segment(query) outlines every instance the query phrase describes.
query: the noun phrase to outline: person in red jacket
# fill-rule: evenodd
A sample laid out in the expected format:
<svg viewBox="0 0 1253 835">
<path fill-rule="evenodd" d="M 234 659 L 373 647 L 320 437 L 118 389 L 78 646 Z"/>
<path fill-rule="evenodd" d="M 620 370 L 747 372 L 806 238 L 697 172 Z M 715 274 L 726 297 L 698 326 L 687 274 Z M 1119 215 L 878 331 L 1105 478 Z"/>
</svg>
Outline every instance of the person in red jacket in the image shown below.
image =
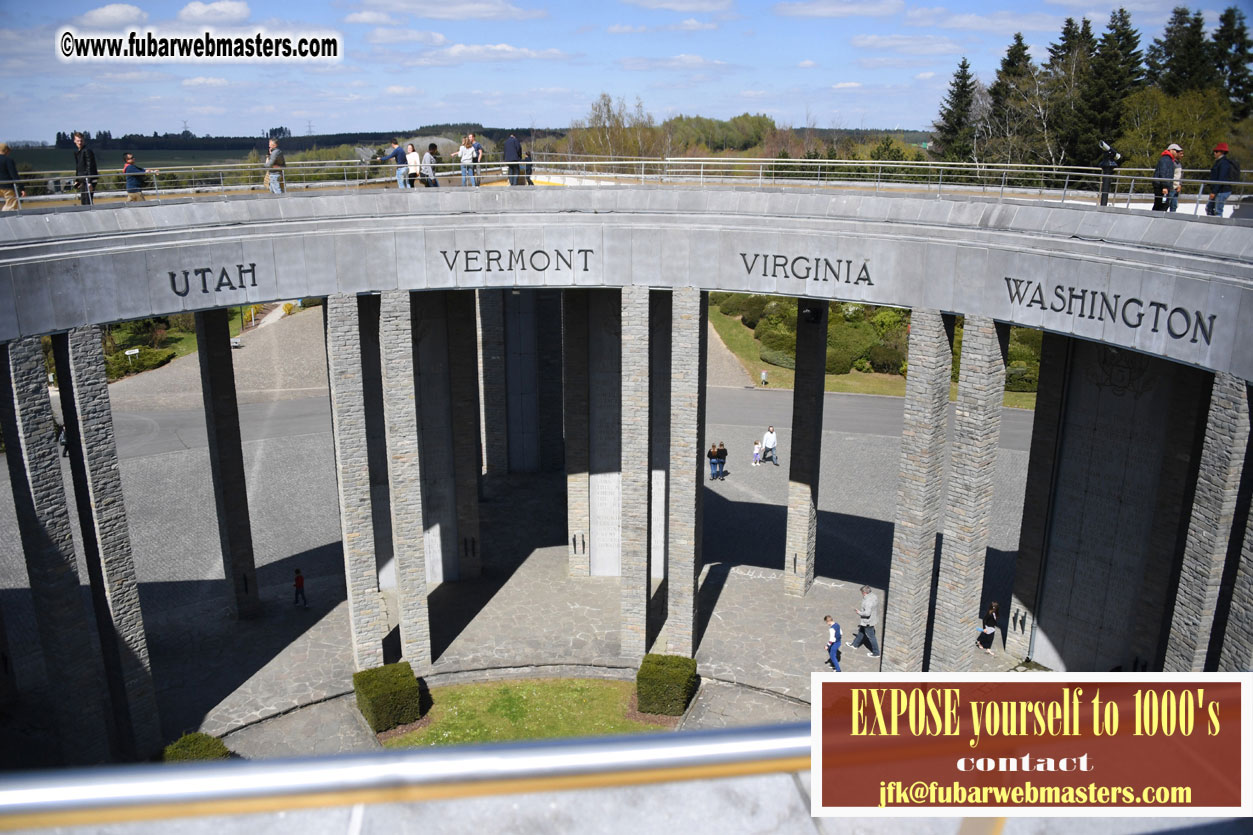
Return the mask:
<svg viewBox="0 0 1253 835">
<path fill-rule="evenodd" d="M 295 569 L 294 588 L 295 592 L 294 605 L 299 605 L 303 603 L 304 608 L 308 608 L 308 604 L 305 595 L 305 585 L 304 578 L 299 568 Z"/>
</svg>

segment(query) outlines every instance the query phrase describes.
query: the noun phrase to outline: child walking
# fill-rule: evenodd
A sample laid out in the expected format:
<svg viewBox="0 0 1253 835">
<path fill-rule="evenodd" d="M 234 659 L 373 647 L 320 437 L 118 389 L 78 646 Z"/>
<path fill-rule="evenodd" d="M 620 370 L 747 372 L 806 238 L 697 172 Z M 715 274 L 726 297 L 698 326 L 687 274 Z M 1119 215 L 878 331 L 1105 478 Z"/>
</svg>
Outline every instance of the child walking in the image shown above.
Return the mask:
<svg viewBox="0 0 1253 835">
<path fill-rule="evenodd" d="M 760 441 L 755 441 L 753 446 L 752 461 L 752 466 L 760 466 L 761 446 Z"/>
</svg>

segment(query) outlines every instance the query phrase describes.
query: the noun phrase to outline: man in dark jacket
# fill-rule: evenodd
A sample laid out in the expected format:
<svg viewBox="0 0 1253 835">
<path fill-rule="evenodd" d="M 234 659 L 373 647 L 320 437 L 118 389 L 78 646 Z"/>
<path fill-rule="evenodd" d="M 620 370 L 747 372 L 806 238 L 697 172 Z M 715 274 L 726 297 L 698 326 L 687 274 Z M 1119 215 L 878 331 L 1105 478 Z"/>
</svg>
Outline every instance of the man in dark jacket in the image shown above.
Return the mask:
<svg viewBox="0 0 1253 835">
<path fill-rule="evenodd" d="M 1227 143 L 1218 143 L 1213 150 L 1215 160 L 1208 176 L 1209 181 L 1205 188 L 1210 194 L 1205 213 L 1210 216 L 1223 216 L 1225 202 L 1232 190 L 1231 183 L 1239 179 L 1239 168 L 1228 156 L 1229 148 Z"/>
<path fill-rule="evenodd" d="M 508 166 L 509 185 L 514 186 L 519 185 L 519 164 L 522 159 L 522 148 L 519 140 L 511 133 L 504 143 L 503 150 L 503 157 Z"/>
<path fill-rule="evenodd" d="M 1153 175 L 1152 183 L 1154 202 L 1152 207 L 1154 211 L 1167 211 L 1169 207 L 1178 152 L 1182 150 L 1177 144 L 1170 144 L 1159 156 Z"/>
<path fill-rule="evenodd" d="M 79 132 L 74 132 L 73 139 L 76 149 L 74 153 L 75 159 L 75 172 L 77 178 L 76 184 L 80 192 L 80 204 L 85 205 L 92 205 L 98 172 L 96 160 L 93 151 L 87 147 L 84 135 Z"/>
<path fill-rule="evenodd" d="M 25 191 L 21 189 L 19 174 L 16 166 L 10 155 L 10 146 L 4 142 L 0 142 L 0 198 L 3 202 L 3 206 L 0 211 L 16 211 L 19 207 L 19 198 L 26 196 Z"/>
<path fill-rule="evenodd" d="M 158 169 L 154 169 L 150 172 L 136 164 L 133 154 L 127 152 L 124 156 L 124 165 L 123 172 L 126 176 L 125 180 L 127 195 L 126 202 L 139 202 L 145 199 L 142 192 L 143 186 L 143 179 L 140 175 L 149 173 L 154 174 L 160 173 Z"/>
</svg>

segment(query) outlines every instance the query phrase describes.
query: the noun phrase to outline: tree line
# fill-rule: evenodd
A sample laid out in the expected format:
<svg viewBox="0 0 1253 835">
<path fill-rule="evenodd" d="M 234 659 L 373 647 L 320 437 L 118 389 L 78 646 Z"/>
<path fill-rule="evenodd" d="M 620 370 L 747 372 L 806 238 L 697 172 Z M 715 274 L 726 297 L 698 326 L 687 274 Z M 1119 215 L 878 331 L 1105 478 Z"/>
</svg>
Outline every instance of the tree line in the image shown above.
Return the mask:
<svg viewBox="0 0 1253 835">
<path fill-rule="evenodd" d="M 1094 165 L 1101 156 L 1100 141 L 1113 145 L 1135 167 L 1151 167 L 1166 144 L 1179 143 L 1190 156 L 1184 162 L 1190 167 L 1209 167 L 1209 150 L 1219 141 L 1228 141 L 1234 153 L 1250 151 L 1250 117 L 1253 106 L 1252 47 L 1244 13 L 1234 5 L 1222 12 L 1212 36 L 1207 34 L 1204 15 L 1176 6 L 1162 35 L 1142 51 L 1140 33 L 1133 27 L 1130 13 L 1121 7 L 1112 13 L 1102 35 L 1096 36 L 1088 19 L 1067 18 L 1056 42 L 1050 44 L 1047 57 L 1039 63 L 1032 59 L 1021 33 L 1015 34 L 990 85 L 975 78 L 965 57 L 959 62 L 933 127 L 933 153 L 942 161 L 1009 164 Z"/>
</svg>

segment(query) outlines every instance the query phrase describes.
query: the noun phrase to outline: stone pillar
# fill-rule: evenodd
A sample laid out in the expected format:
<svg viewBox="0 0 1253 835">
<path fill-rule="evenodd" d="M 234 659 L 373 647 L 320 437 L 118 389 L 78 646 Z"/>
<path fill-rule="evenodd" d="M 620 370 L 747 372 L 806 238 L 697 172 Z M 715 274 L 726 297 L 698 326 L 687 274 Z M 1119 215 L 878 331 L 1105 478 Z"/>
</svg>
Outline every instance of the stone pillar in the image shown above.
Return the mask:
<svg viewBox="0 0 1253 835">
<path fill-rule="evenodd" d="M 1223 672 L 1246 672 L 1253 668 L 1253 512 L 1246 515 L 1242 546 L 1239 555 L 1218 669 Z"/>
<path fill-rule="evenodd" d="M 589 555 L 590 573 L 594 576 L 621 576 L 621 401 L 621 353 L 620 292 L 613 290 L 593 290 L 589 298 L 589 383 L 588 387 L 589 419 Z"/>
<path fill-rule="evenodd" d="M 1215 373 L 1197 480 L 1169 636 L 1167 640 L 1164 670 L 1168 672 L 1204 672 L 1235 511 L 1244 460 L 1250 436 L 1249 404 L 1246 384 L 1228 373 Z"/>
<path fill-rule="evenodd" d="M 1044 332 L 1042 341 L 1038 391 L 1034 413 L 1018 551 L 1015 566 L 1013 593 L 1010 606 L 1002 609 L 1001 619 L 1009 618 L 1004 646 L 1009 656 L 1018 659 L 1027 658 L 1030 653 L 1032 632 L 1038 613 L 1050 518 L 1051 498 L 1060 451 L 1068 373 L 1069 338 Z"/>
<path fill-rule="evenodd" d="M 561 290 L 541 290 L 536 292 L 535 317 L 536 329 L 539 453 L 539 469 L 544 472 L 562 472 L 564 467 L 562 368 L 561 321 Z"/>
<path fill-rule="evenodd" d="M 399 625 L 402 657 L 418 670 L 429 668 L 432 660 L 427 595 L 419 440 L 418 409 L 414 352 L 412 296 L 407 290 L 383 293 L 380 314 L 380 341 L 382 354 L 383 404 L 386 426 L 391 522 L 398 591 Z"/>
<path fill-rule="evenodd" d="M 804 596 L 812 585 L 815 572 L 819 491 L 829 302 L 800 297 L 797 301 L 797 328 L 791 452 L 789 456 L 789 477 L 784 569 L 784 592 L 794 596 Z"/>
<path fill-rule="evenodd" d="M 453 451 L 456 491 L 459 579 L 472 580 L 481 577 L 482 557 L 480 551 L 478 487 L 481 457 L 480 447 L 477 359 L 475 328 L 474 291 L 446 291 L 448 331 L 449 378 L 453 420 Z"/>
<path fill-rule="evenodd" d="M 666 626 L 669 653 L 693 657 L 697 647 L 697 626 L 698 580 L 700 575 L 703 514 L 703 484 L 701 476 L 704 464 L 705 386 L 707 351 L 707 294 L 695 288 L 686 287 L 673 290 L 671 358 L 670 452 L 668 610 Z"/>
<path fill-rule="evenodd" d="M 162 748 L 162 738 L 122 487 L 99 327 L 91 326 L 52 336 L 62 412 L 66 427 L 76 506 L 106 675 L 111 698 L 119 752 L 124 759 L 146 758 Z"/>
<path fill-rule="evenodd" d="M 424 539 L 428 586 L 459 579 L 459 542 L 457 534 L 457 494 L 454 464 L 454 432 L 450 390 L 447 321 L 444 291 L 423 291 L 414 298 L 415 326 L 414 341 L 417 347 L 421 475 L 423 505 Z"/>
<path fill-rule="evenodd" d="M 951 323 L 936 310 L 914 309 L 911 316 L 907 386 L 900 457 L 900 470 L 888 595 L 886 604 L 882 645 L 882 670 L 894 672 L 922 672 L 937 533 L 942 513 L 942 487 L 951 367 Z"/>
<path fill-rule="evenodd" d="M 504 290 L 477 290 L 480 352 L 479 357 L 479 368 L 483 461 L 483 470 L 490 477 L 501 477 L 509 472 L 508 425 L 505 343 Z"/>
<path fill-rule="evenodd" d="M 963 333 L 958 394 L 936 602 L 932 647 L 929 666 L 930 671 L 969 672 L 977 632 L 982 626 L 984 569 L 989 535 L 1003 401 L 1009 328 L 983 316 L 966 316 Z"/>
<path fill-rule="evenodd" d="M 567 484 L 567 540 L 570 576 L 586 576 L 590 574 L 589 540 L 590 536 L 590 510 L 588 452 L 588 290 L 565 290 L 563 294 L 564 391 L 565 461 Z"/>
<path fill-rule="evenodd" d="M 652 323 L 649 343 L 650 355 L 649 385 L 650 389 L 649 432 L 651 479 L 651 508 L 650 531 L 651 539 L 650 572 L 653 580 L 662 581 L 667 576 L 668 486 L 670 447 L 670 385 L 672 293 L 668 291 L 653 291 L 651 295 L 650 314 Z"/>
<path fill-rule="evenodd" d="M 333 432 L 350 626 L 355 670 L 363 670 L 384 664 L 382 642 L 388 631 L 387 613 L 379 592 L 375 555 L 362 364 L 359 304 L 356 295 L 338 294 L 327 298 L 325 306 L 327 355 Z"/>
<path fill-rule="evenodd" d="M 200 372 L 212 479 L 225 578 L 232 591 L 230 604 L 238 617 L 247 618 L 260 614 L 259 590 L 257 584 L 235 383 L 229 331 L 229 309 L 223 308 L 195 313 Z"/>
<path fill-rule="evenodd" d="M 621 579 L 621 655 L 633 661 L 642 660 L 645 653 L 647 632 L 647 611 L 650 592 L 649 565 L 651 504 L 650 469 L 648 457 L 650 420 L 649 383 L 650 290 L 645 286 L 626 286 L 621 291 Z"/>
<path fill-rule="evenodd" d="M 104 763 L 111 755 L 103 670 L 89 640 L 89 627 L 81 596 L 52 410 L 40 339 L 35 337 L 0 345 L 0 428 L 6 443 L 6 455 L 20 538 L 34 605 L 34 613 L 52 698 L 48 707 L 55 716 L 61 744 L 61 761 L 70 764 Z"/>
</svg>

